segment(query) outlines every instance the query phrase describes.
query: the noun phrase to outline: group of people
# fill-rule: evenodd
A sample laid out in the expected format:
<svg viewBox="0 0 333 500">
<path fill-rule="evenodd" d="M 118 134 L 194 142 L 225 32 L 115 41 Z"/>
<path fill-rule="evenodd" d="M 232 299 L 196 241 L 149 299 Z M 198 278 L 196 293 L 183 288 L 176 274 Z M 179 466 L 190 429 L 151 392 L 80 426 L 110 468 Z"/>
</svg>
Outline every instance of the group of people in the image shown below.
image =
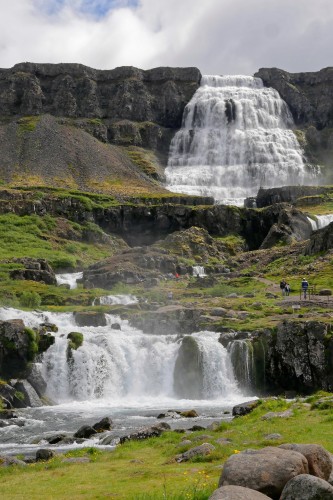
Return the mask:
<svg viewBox="0 0 333 500">
<path fill-rule="evenodd" d="M 280 283 L 280 287 L 283 296 L 289 296 L 290 292 L 290 287 L 289 283 L 287 283 L 283 278 Z"/>
<path fill-rule="evenodd" d="M 284 278 L 280 283 L 280 288 L 283 296 L 289 296 L 290 292 L 290 286 L 286 281 Z M 301 285 L 301 289 L 304 299 L 308 298 L 307 297 L 307 296 L 309 285 L 308 281 L 304 278 L 303 277 Z"/>
</svg>

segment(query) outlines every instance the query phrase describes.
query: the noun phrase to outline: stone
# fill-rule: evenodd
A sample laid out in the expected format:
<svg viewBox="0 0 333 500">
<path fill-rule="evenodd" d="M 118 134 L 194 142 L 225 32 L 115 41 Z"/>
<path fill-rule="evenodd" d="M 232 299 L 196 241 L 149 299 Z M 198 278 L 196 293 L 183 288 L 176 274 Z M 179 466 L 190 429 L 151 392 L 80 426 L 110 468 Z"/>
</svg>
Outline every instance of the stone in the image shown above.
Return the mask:
<svg viewBox="0 0 333 500">
<path fill-rule="evenodd" d="M 47 461 L 53 458 L 55 455 L 54 451 L 53 451 L 49 449 L 40 449 L 36 451 L 36 461 Z"/>
<path fill-rule="evenodd" d="M 180 447 L 187 446 L 192 444 L 192 441 L 190 440 L 186 440 L 186 439 L 182 441 L 176 446 Z"/>
<path fill-rule="evenodd" d="M 300 474 L 289 481 L 285 486 L 281 495 L 280 500 L 295 500 L 299 499 L 306 500 L 333 500 L 333 487 L 326 481 L 320 478 L 307 474 Z"/>
<path fill-rule="evenodd" d="M 89 463 L 90 461 L 91 460 L 87 457 L 67 457 L 63 459 L 62 458 L 61 462 L 66 463 Z"/>
<path fill-rule="evenodd" d="M 187 418 L 194 418 L 199 416 L 197 412 L 196 411 L 192 409 L 193 410 L 188 410 L 182 411 L 180 412 L 180 416 Z"/>
<path fill-rule="evenodd" d="M 187 430 L 194 432 L 199 431 L 206 430 L 206 428 L 200 425 L 195 425 L 193 426 Z"/>
<path fill-rule="evenodd" d="M 205 434 L 202 434 L 202 435 L 194 437 L 193 440 L 193 441 L 197 442 L 198 441 L 207 441 L 214 438 L 213 437 L 213 436 Z"/>
<path fill-rule="evenodd" d="M 309 469 L 309 473 L 324 480 L 328 480 L 332 471 L 332 467 L 331 456 L 329 452 L 324 448 L 320 445 L 316 444 L 283 444 L 278 447 L 284 449 L 296 451 L 304 455 L 308 462 Z"/>
<path fill-rule="evenodd" d="M 182 462 L 187 461 L 197 456 L 205 456 L 211 454 L 215 449 L 215 448 L 212 444 L 208 443 L 203 443 L 203 444 L 188 450 L 177 457 L 176 456 L 176 460 L 178 463 Z"/>
<path fill-rule="evenodd" d="M 207 430 L 214 431 L 218 430 L 220 426 L 221 422 L 215 421 L 211 422 L 206 428 Z"/>
<path fill-rule="evenodd" d="M 98 327 L 99 326 L 106 326 L 107 324 L 106 318 L 104 313 L 102 312 L 98 312 L 91 311 L 87 312 L 75 312 L 74 316 L 76 324 L 81 327 L 88 326 Z"/>
<path fill-rule="evenodd" d="M 17 406 L 22 408 L 27 407 L 40 407 L 44 405 L 42 401 L 35 390 L 30 383 L 26 380 L 20 380 L 14 385 L 14 389 L 18 392 L 22 394 L 22 398 L 18 403 L 17 401 Z"/>
<path fill-rule="evenodd" d="M 81 438 L 88 439 L 93 435 L 97 433 L 97 431 L 92 427 L 88 425 L 83 425 L 75 432 L 74 437 L 75 438 Z"/>
<path fill-rule="evenodd" d="M 319 289 L 318 295 L 323 296 L 331 296 L 332 294 L 332 290 L 330 289 L 321 289 L 320 291 Z"/>
<path fill-rule="evenodd" d="M 236 485 L 250 488 L 265 494 L 274 499 L 278 499 L 284 487 L 290 479 L 299 474 L 308 474 L 308 466 L 307 461 L 303 455 L 297 452 L 273 447 L 267 447 L 259 450 L 249 450 L 230 456 L 225 463 L 219 482 L 219 486 Z"/>
<path fill-rule="evenodd" d="M 38 364 L 34 363 L 31 368 L 30 374 L 28 375 L 27 380 L 36 392 L 39 397 L 44 397 L 47 385 L 47 384 L 42 375 Z"/>
<path fill-rule="evenodd" d="M 112 323 L 111 325 L 111 329 L 116 330 L 121 330 L 121 325 L 118 323 Z"/>
<path fill-rule="evenodd" d="M 252 400 L 240 404 L 233 407 L 232 411 L 232 415 L 236 417 L 243 416 L 251 412 L 258 406 L 259 402 L 258 400 Z"/>
<path fill-rule="evenodd" d="M 107 430 L 111 430 L 113 422 L 112 421 L 110 417 L 104 417 L 104 418 L 99 421 L 100 422 L 95 423 L 92 427 L 96 432 L 102 432 Z"/>
<path fill-rule="evenodd" d="M 269 412 L 261 417 L 262 420 L 269 420 L 275 418 L 291 418 L 289 417 L 293 416 L 293 411 L 289 409 L 282 412 Z"/>
<path fill-rule="evenodd" d="M 265 440 L 279 440 L 283 439 L 283 436 L 281 434 L 277 433 L 271 433 L 273 434 L 268 434 L 264 435 Z"/>
<path fill-rule="evenodd" d="M 217 444 L 224 445 L 230 445 L 228 444 L 232 443 L 232 440 L 228 438 L 218 438 L 216 441 Z"/>
<path fill-rule="evenodd" d="M 134 440 L 140 440 L 147 439 L 153 437 L 158 437 L 166 430 L 172 429 L 171 428 L 167 423 L 163 422 L 159 424 L 154 426 L 144 428 L 134 433 L 132 433 L 128 435 L 120 437 L 120 444 L 122 444 L 127 441 Z"/>
<path fill-rule="evenodd" d="M 26 466 L 26 463 L 23 461 L 10 456 L 0 455 L 0 467 L 6 467 L 14 465 L 25 466 Z"/>
<path fill-rule="evenodd" d="M 68 437 L 66 434 L 57 434 L 46 438 L 47 442 L 50 444 L 56 444 L 62 441 L 62 443 L 64 439 Z"/>
<path fill-rule="evenodd" d="M 230 486 L 224 486 L 217 489 L 213 493 L 209 498 L 209 500 L 265 500 L 271 498 L 257 491 L 247 488 L 240 486 L 228 485 Z"/>
</svg>

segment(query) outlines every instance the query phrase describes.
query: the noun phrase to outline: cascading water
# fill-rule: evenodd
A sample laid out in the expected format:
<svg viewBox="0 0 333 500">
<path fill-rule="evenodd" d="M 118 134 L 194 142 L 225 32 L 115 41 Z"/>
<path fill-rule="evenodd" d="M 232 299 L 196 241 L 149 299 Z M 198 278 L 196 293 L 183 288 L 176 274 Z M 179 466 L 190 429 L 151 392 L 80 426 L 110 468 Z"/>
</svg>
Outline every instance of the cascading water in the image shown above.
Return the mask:
<svg viewBox="0 0 333 500">
<path fill-rule="evenodd" d="M 120 294 L 118 295 L 111 295 L 101 296 L 94 300 L 92 304 L 93 306 L 96 305 L 123 305 L 127 306 L 128 305 L 137 304 L 138 302 L 138 298 L 133 295 L 130 295 Z"/>
<path fill-rule="evenodd" d="M 265 187 L 312 183 L 316 174 L 307 172 L 303 161 L 301 149 L 292 130 L 293 120 L 287 105 L 280 97 L 276 90 L 264 87 L 261 79 L 247 76 L 203 76 L 200 87 L 185 108 L 182 127 L 176 134 L 171 143 L 168 165 L 166 170 L 167 188 L 175 192 L 197 195 L 213 196 L 217 202 L 241 205 L 246 197 L 255 196 L 260 186 Z"/>
<path fill-rule="evenodd" d="M 248 390 L 253 386 L 254 376 L 254 365 L 253 348 L 252 343 L 248 340 L 233 340 L 228 346 L 228 350 L 230 354 L 231 362 L 235 372 L 235 374 L 241 385 L 243 387 Z"/>
<path fill-rule="evenodd" d="M 82 278 L 83 274 L 82 272 L 78 272 L 76 273 L 72 273 L 56 274 L 56 276 L 57 284 L 60 285 L 64 284 L 68 285 L 70 289 L 74 289 L 77 288 L 77 280 Z"/>
<path fill-rule="evenodd" d="M 80 327 L 76 325 L 74 315 L 70 313 L 30 312 L 2 308 L 0 312 L 0 319 L 5 320 L 15 318 L 22 319 L 26 325 L 32 328 L 46 322 L 55 323 L 58 327 L 58 332 L 54 333 L 56 342 L 44 353 L 42 361 L 42 373 L 47 383 L 47 395 L 56 403 L 97 399 L 123 402 L 163 399 L 179 399 L 174 393 L 174 369 L 182 339 L 176 335 L 157 335 L 145 334 L 117 316 L 106 315 L 108 326 L 98 327 Z M 241 392 L 237 390 L 232 368 L 227 351 L 218 341 L 219 334 L 208 332 L 200 332 L 192 335 L 201 352 L 202 362 L 202 370 L 198 375 L 202 378 L 203 394 L 199 399 L 233 399 L 236 393 L 241 399 Z M 77 350 L 72 349 L 69 356 L 67 335 L 74 330 L 83 334 L 84 342 Z M 112 323 L 120 324 L 121 330 L 111 328 Z"/>
<path fill-rule="evenodd" d="M 315 219 L 308 217 L 308 219 L 311 225 L 313 230 L 316 230 L 324 228 L 332 222 L 333 222 L 333 214 L 329 214 L 325 215 L 319 215 L 315 216 L 314 215 Z"/>
<path fill-rule="evenodd" d="M 229 413 L 232 406 L 246 399 L 236 383 L 229 355 L 226 349 L 218 342 L 219 334 L 212 332 L 199 332 L 182 338 L 177 335 L 150 335 L 130 326 L 128 322 L 107 314 L 107 327 L 80 327 L 75 324 L 75 315 L 68 313 L 57 313 L 36 311 L 28 312 L 7 308 L 0 308 L 0 320 L 22 319 L 27 327 L 36 328 L 42 323 L 55 323 L 58 327 L 58 332 L 52 332 L 55 336 L 55 342 L 43 355 L 41 361 L 41 372 L 47 383 L 47 395 L 56 405 L 16 410 L 22 427 L 10 425 L 0 429 L 0 452 L 15 455 L 19 453 L 34 454 L 40 446 L 54 447 L 62 451 L 83 446 L 114 447 L 114 439 L 139 427 L 156 424 L 156 416 L 166 408 L 200 409 L 200 416 L 195 419 L 200 424 L 207 425 L 218 418 L 231 418 L 222 416 L 226 409 Z M 196 366 L 196 380 L 199 380 L 200 392 L 176 394 L 174 381 L 179 380 L 175 368 L 185 338 L 192 338 L 200 361 Z M 72 442 L 71 436 L 82 425 L 92 425 L 105 416 L 112 416 L 114 425 L 107 442 L 98 434 L 83 443 Z M 76 350 L 68 348 L 67 334 L 74 331 L 81 332 L 84 338 L 83 344 Z M 186 428 L 194 423 L 186 419 L 174 420 L 170 418 L 169 422 L 172 428 Z M 69 436 L 69 442 L 51 445 L 47 439 L 59 434 Z M 111 325 L 116 322 L 120 324 L 121 330 L 112 329 Z M 184 373 L 188 372 L 188 365 L 181 362 Z"/>
<path fill-rule="evenodd" d="M 192 272 L 194 277 L 204 277 L 206 276 L 204 267 L 202 266 L 193 266 L 192 268 Z"/>
</svg>

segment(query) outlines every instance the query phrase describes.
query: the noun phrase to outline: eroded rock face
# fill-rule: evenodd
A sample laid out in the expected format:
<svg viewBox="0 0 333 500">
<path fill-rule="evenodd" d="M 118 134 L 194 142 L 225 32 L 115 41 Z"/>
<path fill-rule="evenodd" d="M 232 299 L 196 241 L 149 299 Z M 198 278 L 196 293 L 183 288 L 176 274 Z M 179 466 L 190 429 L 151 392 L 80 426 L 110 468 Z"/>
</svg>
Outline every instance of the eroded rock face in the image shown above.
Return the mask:
<svg viewBox="0 0 333 500">
<path fill-rule="evenodd" d="M 10 271 L 10 275 L 11 279 L 16 279 L 29 280 L 43 282 L 49 285 L 56 285 L 56 279 L 54 271 L 45 259 L 24 258 L 20 258 L 13 261 L 24 266 L 24 269 L 19 269 Z"/>
<path fill-rule="evenodd" d="M 277 68 L 261 68 L 254 76 L 261 78 L 266 86 L 275 88 L 287 103 L 293 115 L 296 124 L 315 124 L 316 128 L 320 129 L 333 126 L 333 117 L 331 113 L 331 109 L 333 104 L 333 67 L 328 67 L 317 72 L 289 73 Z"/>
<path fill-rule="evenodd" d="M 329 225 L 317 231 L 311 236 L 309 241 L 305 249 L 305 255 L 312 255 L 321 252 L 327 252 L 333 248 L 333 223 L 330 223 Z"/>
<path fill-rule="evenodd" d="M 6 379 L 13 377 L 25 376 L 27 369 L 28 362 L 32 360 L 31 343 L 31 339 L 22 320 L 16 319 L 6 321 L 0 321 L 0 376 Z"/>
<path fill-rule="evenodd" d="M 278 325 L 275 341 L 271 342 L 268 352 L 269 363 L 268 372 L 268 377 L 275 385 L 290 389 L 294 389 L 301 392 L 307 392 L 315 390 L 319 388 L 329 390 L 333 387 L 332 369 L 333 363 L 333 348 L 327 324 L 314 321 L 299 323 L 291 321 L 284 321 Z"/>
<path fill-rule="evenodd" d="M 296 208 L 290 207 L 281 211 L 279 215 L 277 223 L 272 225 L 266 237 L 260 247 L 262 249 L 269 248 L 282 243 L 288 245 L 293 243 L 293 242 L 305 240 L 309 238 L 312 232 L 312 227 L 306 215 Z"/>
</svg>

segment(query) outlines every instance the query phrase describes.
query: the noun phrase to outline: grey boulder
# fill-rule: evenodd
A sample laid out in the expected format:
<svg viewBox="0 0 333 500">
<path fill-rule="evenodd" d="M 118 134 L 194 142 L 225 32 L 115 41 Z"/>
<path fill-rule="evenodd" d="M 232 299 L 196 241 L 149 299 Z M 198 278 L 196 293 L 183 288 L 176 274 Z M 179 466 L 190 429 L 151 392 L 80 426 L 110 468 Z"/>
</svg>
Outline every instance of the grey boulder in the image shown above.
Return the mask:
<svg viewBox="0 0 333 500">
<path fill-rule="evenodd" d="M 233 485 L 229 486 L 224 486 L 215 490 L 208 500 L 260 500 L 269 499 L 269 497 L 257 491 L 247 488 L 240 486 L 236 486 Z"/>
<path fill-rule="evenodd" d="M 302 474 L 295 477 L 288 482 L 283 490 L 280 500 L 333 500 L 333 487 L 326 481 L 320 478 L 306 474 Z"/>
</svg>

